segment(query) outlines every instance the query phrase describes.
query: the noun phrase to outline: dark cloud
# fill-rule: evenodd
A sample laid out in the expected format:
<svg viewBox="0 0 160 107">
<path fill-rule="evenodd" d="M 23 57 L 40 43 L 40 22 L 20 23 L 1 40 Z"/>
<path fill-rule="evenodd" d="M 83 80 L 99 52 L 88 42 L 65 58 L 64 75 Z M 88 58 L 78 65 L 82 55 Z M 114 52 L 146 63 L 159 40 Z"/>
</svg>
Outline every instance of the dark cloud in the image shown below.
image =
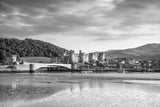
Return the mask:
<svg viewBox="0 0 160 107">
<path fill-rule="evenodd" d="M 160 15 L 158 13 L 160 10 L 160 1 L 158 0 L 124 0 L 124 1 L 117 4 L 115 9 L 108 14 L 110 16 L 116 19 L 122 20 L 122 24 L 129 26 L 128 25 L 144 24 L 148 23 L 152 24 L 155 23 L 160 22 Z"/>
<path fill-rule="evenodd" d="M 119 39 L 127 38 L 126 34 L 127 35 L 133 35 L 129 33 L 132 29 L 136 29 L 138 25 L 144 25 L 148 24 L 152 25 L 160 23 L 160 16 L 158 13 L 160 10 L 160 0 L 0 0 L 0 35 L 18 35 L 23 36 L 28 35 L 53 34 L 61 34 L 67 36 L 75 34 L 83 36 L 92 36 L 100 38 L 99 40 L 104 40 Z M 94 27 L 97 29 L 89 29 Z M 107 29 L 112 29 L 112 33 L 110 30 Z"/>
<path fill-rule="evenodd" d="M 55 12 L 59 11 L 62 7 L 67 6 L 69 7 L 70 6 L 74 3 L 84 2 L 84 0 L 0 0 L 1 11 L 2 11 L 6 12 L 7 10 L 10 11 L 8 10 L 12 11 L 10 7 L 13 7 L 18 9 L 22 12 L 30 13 L 32 15 L 36 15 L 40 14 L 40 11 L 38 10 L 43 10 L 43 9 L 48 11 L 51 12 Z"/>
<path fill-rule="evenodd" d="M 14 32 L 19 32 L 25 35 L 31 33 L 29 34 L 44 33 L 49 33 L 60 32 L 72 29 L 72 30 L 78 25 L 82 25 L 85 20 L 81 17 L 76 16 L 76 15 L 62 13 L 64 12 L 63 8 L 71 7 L 73 5 L 79 3 L 84 2 L 84 0 L 0 0 L 0 15 L 1 30 L 4 30 L 1 32 L 8 32 L 8 34 L 12 33 L 13 34 L 18 34 Z M 24 24 L 23 26 L 19 25 L 19 28 L 18 26 L 16 30 L 16 27 L 11 28 L 11 26 L 9 26 L 8 25 L 11 25 L 10 21 L 13 21 L 12 24 L 19 22 Z M 29 27 L 24 25 L 30 25 L 29 24 L 34 25 Z M 7 30 L 3 28 L 4 26 L 6 27 L 8 26 Z M 21 26 L 21 29 L 18 29 L 20 28 Z"/>
</svg>

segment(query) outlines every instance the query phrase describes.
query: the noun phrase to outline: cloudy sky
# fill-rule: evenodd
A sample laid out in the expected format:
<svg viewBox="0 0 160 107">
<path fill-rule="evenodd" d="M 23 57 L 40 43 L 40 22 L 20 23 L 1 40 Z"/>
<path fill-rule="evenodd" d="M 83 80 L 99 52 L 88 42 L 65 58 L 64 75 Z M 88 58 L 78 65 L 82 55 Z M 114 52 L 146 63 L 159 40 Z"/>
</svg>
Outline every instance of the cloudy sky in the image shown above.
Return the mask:
<svg viewBox="0 0 160 107">
<path fill-rule="evenodd" d="M 103 51 L 113 49 L 120 49 L 131 48 L 149 43 L 160 43 L 160 0 L 0 0 L 0 37 L 15 38 L 23 39 L 26 38 L 30 38 L 37 39 L 52 43 L 67 49 L 72 49 L 76 50 L 76 51 L 80 49 L 86 52 L 99 51 Z"/>
</svg>

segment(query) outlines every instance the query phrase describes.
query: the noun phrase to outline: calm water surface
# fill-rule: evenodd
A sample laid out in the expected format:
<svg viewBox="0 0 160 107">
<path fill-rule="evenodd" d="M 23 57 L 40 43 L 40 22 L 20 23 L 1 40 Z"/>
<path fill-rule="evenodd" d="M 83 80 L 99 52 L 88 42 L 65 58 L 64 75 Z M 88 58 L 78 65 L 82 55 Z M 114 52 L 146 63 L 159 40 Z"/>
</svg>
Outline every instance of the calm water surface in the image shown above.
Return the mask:
<svg viewBox="0 0 160 107">
<path fill-rule="evenodd" d="M 160 107 L 160 85 L 158 84 L 147 84 L 127 82 L 115 81 L 102 80 L 80 79 L 67 79 L 65 75 L 64 76 L 60 76 L 52 74 L 0 74 L 0 107 Z"/>
</svg>

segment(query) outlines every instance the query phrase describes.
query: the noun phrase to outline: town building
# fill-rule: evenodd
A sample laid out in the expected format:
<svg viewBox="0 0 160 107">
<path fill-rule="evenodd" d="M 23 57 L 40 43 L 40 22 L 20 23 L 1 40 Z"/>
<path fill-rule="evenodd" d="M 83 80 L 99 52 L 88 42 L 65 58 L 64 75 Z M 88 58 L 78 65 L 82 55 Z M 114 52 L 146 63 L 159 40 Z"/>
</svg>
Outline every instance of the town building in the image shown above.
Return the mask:
<svg viewBox="0 0 160 107">
<path fill-rule="evenodd" d="M 13 64 L 15 62 L 17 61 L 17 55 L 12 55 L 11 59 Z"/>
</svg>

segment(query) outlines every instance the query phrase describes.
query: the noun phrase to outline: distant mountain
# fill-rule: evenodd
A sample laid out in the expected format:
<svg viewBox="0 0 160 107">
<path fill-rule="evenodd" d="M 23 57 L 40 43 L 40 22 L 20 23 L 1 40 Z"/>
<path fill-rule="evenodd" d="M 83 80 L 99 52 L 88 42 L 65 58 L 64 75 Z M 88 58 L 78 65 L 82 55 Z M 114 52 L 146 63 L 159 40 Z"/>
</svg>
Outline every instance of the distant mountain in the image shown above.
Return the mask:
<svg viewBox="0 0 160 107">
<path fill-rule="evenodd" d="M 63 54 L 65 50 L 64 48 L 61 48 L 53 44 L 45 42 L 39 40 L 27 39 L 23 40 L 15 39 L 0 38 L 0 61 L 2 61 L 14 54 L 14 55 L 18 55 L 20 57 L 46 57 L 55 56 L 55 57 L 63 55 Z"/>
<path fill-rule="evenodd" d="M 145 45 L 135 48 L 128 49 L 122 50 L 112 50 L 105 52 L 106 56 L 107 56 L 114 58 L 118 58 L 116 57 L 120 58 L 124 57 L 129 58 L 141 59 L 139 60 L 144 59 L 160 59 L 160 44 L 158 44 L 152 43 L 154 44 L 149 44 Z"/>
</svg>

